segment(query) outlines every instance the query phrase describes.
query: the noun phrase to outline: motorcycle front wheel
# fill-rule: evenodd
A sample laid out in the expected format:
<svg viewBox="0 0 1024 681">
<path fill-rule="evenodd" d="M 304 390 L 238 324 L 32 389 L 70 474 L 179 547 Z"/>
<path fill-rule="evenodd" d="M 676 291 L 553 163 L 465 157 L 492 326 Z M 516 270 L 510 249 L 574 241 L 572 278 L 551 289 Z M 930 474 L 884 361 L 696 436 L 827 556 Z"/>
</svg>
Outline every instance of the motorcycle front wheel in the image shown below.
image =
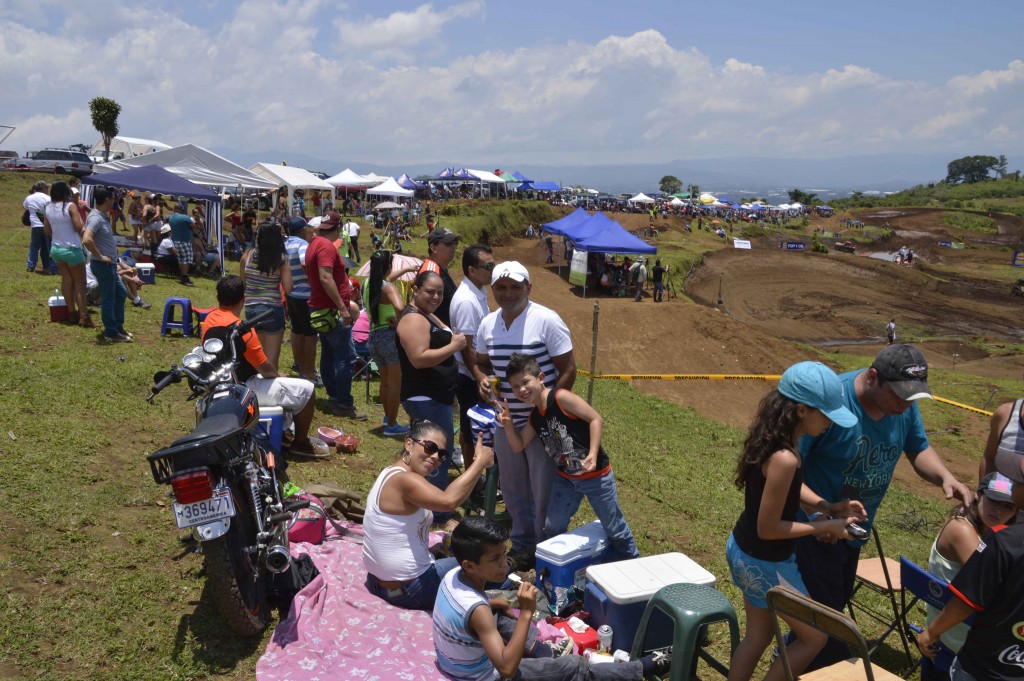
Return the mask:
<svg viewBox="0 0 1024 681">
<path fill-rule="evenodd" d="M 228 532 L 220 538 L 203 543 L 206 576 L 209 581 L 216 608 L 231 631 L 239 636 L 255 636 L 262 633 L 269 621 L 269 607 L 267 601 L 267 573 L 259 566 L 256 553 L 247 553 L 245 549 L 256 545 L 257 531 L 251 508 L 253 502 L 233 484 L 231 490 L 237 511 Z"/>
</svg>

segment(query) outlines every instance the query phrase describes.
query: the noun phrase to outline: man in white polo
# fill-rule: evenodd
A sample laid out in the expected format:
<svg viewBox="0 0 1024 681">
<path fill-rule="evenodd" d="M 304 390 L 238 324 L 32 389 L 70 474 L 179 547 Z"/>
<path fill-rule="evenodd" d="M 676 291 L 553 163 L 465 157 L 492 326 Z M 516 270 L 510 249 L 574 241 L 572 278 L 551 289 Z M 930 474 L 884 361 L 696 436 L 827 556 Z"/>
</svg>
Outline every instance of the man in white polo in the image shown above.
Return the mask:
<svg viewBox="0 0 1024 681">
<path fill-rule="evenodd" d="M 533 407 L 516 399 L 507 381 L 506 365 L 514 352 L 535 357 L 544 375 L 546 386 L 571 390 L 576 376 L 576 366 L 570 333 L 562 319 L 552 310 L 528 300 L 532 288 L 528 271 L 520 262 L 510 261 L 495 266 L 492 275 L 492 291 L 499 309 L 487 315 L 477 329 L 474 344 L 478 366 L 483 375 L 496 375 L 500 380 L 498 399 L 508 402 L 516 429 L 524 428 Z M 506 507 L 512 518 L 512 549 L 509 556 L 514 571 L 529 570 L 533 565 L 536 544 L 546 538 L 543 531 L 552 482 L 556 473 L 555 461 L 547 455 L 539 438 L 534 438 L 522 454 L 512 451 L 501 428 L 495 434 L 494 452 L 499 465 L 501 488 Z M 479 395 L 486 400 L 493 400 L 486 378 L 479 383 Z"/>
</svg>

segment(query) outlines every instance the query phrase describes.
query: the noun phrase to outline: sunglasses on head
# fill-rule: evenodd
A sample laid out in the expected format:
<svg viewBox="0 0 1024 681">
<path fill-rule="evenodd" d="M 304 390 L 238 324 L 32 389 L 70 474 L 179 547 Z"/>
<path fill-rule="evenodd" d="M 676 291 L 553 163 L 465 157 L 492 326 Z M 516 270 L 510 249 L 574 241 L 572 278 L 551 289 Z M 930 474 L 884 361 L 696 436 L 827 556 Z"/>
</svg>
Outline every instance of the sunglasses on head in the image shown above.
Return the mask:
<svg viewBox="0 0 1024 681">
<path fill-rule="evenodd" d="M 448 457 L 448 453 L 447 449 L 439 448 L 435 442 L 428 440 L 414 439 L 413 441 L 422 446 L 426 455 L 432 455 L 437 454 L 442 461 L 446 460 Z"/>
</svg>

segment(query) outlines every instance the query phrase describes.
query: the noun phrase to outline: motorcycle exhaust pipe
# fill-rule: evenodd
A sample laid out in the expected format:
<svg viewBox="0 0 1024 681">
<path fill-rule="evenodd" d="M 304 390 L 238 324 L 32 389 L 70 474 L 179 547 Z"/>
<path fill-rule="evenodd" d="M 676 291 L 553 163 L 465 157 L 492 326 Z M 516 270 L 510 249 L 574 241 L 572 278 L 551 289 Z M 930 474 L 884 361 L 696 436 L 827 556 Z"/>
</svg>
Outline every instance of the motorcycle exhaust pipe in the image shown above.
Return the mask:
<svg viewBox="0 0 1024 681">
<path fill-rule="evenodd" d="M 288 549 L 281 545 L 277 544 L 270 548 L 266 557 L 266 566 L 269 571 L 276 574 L 281 573 L 289 569 L 291 561 L 291 557 Z"/>
</svg>

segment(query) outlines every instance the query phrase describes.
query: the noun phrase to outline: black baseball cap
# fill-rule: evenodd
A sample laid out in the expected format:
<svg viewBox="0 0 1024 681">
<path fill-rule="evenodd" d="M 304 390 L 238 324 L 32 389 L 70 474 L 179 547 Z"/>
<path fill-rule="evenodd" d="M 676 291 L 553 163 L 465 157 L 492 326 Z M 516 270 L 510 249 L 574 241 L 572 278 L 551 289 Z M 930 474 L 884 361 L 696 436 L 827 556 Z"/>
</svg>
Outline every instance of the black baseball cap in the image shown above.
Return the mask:
<svg viewBox="0 0 1024 681">
<path fill-rule="evenodd" d="M 932 398 L 930 387 L 927 382 L 928 374 L 928 367 L 926 359 L 921 351 L 909 345 L 901 344 L 893 344 L 882 350 L 876 357 L 871 367 L 877 372 L 878 376 L 888 383 L 896 395 L 904 400 L 911 401 L 923 398 Z"/>
<path fill-rule="evenodd" d="M 461 236 L 443 227 L 438 227 L 430 232 L 428 235 L 427 240 L 429 244 L 442 243 L 451 244 L 458 240 Z"/>
</svg>

